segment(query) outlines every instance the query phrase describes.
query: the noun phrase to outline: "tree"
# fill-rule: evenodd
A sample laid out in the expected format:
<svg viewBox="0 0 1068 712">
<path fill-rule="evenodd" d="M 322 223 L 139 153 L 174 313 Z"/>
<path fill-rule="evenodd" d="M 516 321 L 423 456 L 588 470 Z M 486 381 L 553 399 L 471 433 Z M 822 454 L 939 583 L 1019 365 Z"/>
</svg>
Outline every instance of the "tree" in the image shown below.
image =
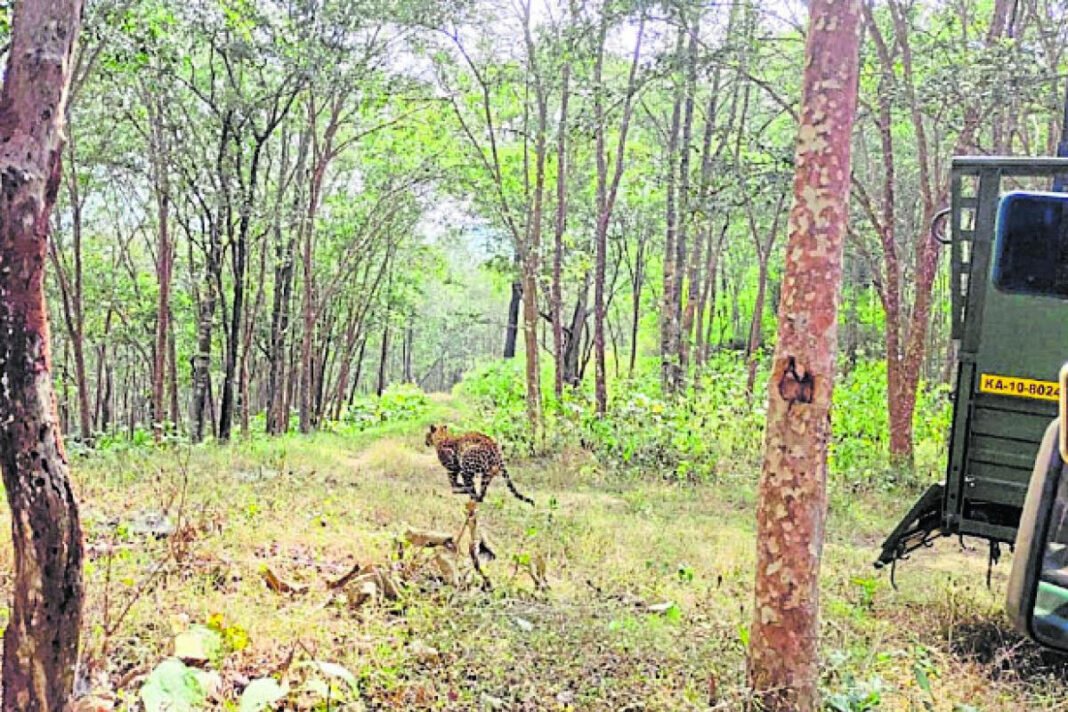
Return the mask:
<svg viewBox="0 0 1068 712">
<path fill-rule="evenodd" d="M 82 613 L 82 534 L 56 411 L 49 328 L 44 289 L 44 268 L 47 257 L 50 214 L 60 189 L 63 128 L 75 43 L 81 24 L 82 0 L 43 0 L 15 4 L 11 46 L 0 103 L 0 172 L 3 188 L 0 204 L 0 318 L 0 383 L 0 467 L 12 515 L 15 574 L 12 611 L 4 636 L 3 709 L 48 712 L 63 709 L 72 689 Z"/>
<path fill-rule="evenodd" d="M 795 165 L 794 200 L 789 219 L 789 239 L 779 312 L 778 338 L 770 376 L 765 447 L 757 516 L 757 566 L 754 609 L 749 652 L 749 675 L 752 688 L 766 710 L 818 710 L 818 579 L 826 514 L 827 449 L 830 437 L 830 411 L 837 343 L 837 305 L 850 185 L 851 134 L 857 100 L 859 1 L 814 0 L 811 4 Z"/>
<path fill-rule="evenodd" d="M 960 97 L 942 97 L 943 80 L 923 64 L 927 52 L 913 44 L 924 41 L 923 34 L 913 29 L 909 6 L 897 0 L 886 2 L 889 32 L 884 32 L 869 0 L 863 6 L 866 28 L 874 45 L 878 81 L 871 115 L 878 139 L 878 161 L 854 181 L 853 193 L 877 237 L 881 259 L 875 285 L 885 313 L 884 337 L 887 368 L 887 398 L 890 457 L 895 464 L 911 468 L 913 457 L 913 419 L 928 340 L 941 247 L 932 230 L 932 222 L 949 201 L 949 172 L 942 169 L 948 156 L 976 152 L 977 134 L 985 119 L 991 125 L 992 147 L 977 152 L 1011 153 L 1010 137 L 1020 133 L 1005 127 L 1003 119 L 1023 113 L 1017 109 L 1004 113 L 1005 104 L 1018 103 L 1027 92 L 1014 91 L 1006 98 L 995 87 L 1028 84 L 1010 53 L 997 45 L 1005 34 L 1013 34 L 1009 21 L 1011 2 L 997 1 L 984 39 L 971 38 L 964 23 L 967 52 L 959 62 L 990 67 L 973 79 L 962 66 L 953 73 L 951 85 L 991 87 L 988 91 L 961 90 Z M 919 194 L 919 200 L 900 201 L 902 183 Z M 900 113 L 906 116 L 909 142 L 901 140 Z M 932 89 L 940 94 L 937 101 L 931 102 Z M 946 106 L 959 113 L 943 115 Z M 880 190 L 868 191 L 869 182 Z M 924 72 L 934 74 L 925 82 Z"/>
<path fill-rule="evenodd" d="M 607 410 L 607 397 L 605 353 L 606 289 L 605 280 L 608 230 L 625 166 L 624 157 L 634 98 L 637 88 L 637 74 L 640 60 L 645 21 L 644 15 L 640 18 L 627 83 L 620 121 L 614 166 L 610 176 L 608 169 L 603 77 L 604 49 L 608 26 L 608 8 L 604 7 L 601 20 L 594 74 L 594 107 L 597 175 L 596 180 L 597 217 L 595 239 L 595 391 L 597 414 L 604 415 Z"/>
</svg>

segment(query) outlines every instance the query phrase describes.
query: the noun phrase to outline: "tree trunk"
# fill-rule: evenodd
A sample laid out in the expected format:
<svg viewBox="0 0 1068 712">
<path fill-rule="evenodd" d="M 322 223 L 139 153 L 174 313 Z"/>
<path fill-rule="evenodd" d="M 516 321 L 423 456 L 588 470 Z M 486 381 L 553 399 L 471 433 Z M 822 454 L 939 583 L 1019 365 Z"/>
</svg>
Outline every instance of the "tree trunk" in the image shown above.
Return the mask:
<svg viewBox="0 0 1068 712">
<path fill-rule="evenodd" d="M 515 357 L 518 331 L 519 313 L 522 300 L 523 288 L 521 281 L 513 281 L 511 285 L 511 295 L 508 310 L 507 324 L 503 356 L 507 360 Z"/>
<path fill-rule="evenodd" d="M 249 234 L 258 179 L 258 171 L 263 148 L 270 134 L 257 135 L 251 159 L 247 186 L 242 197 L 238 229 L 231 244 L 233 283 L 233 298 L 227 345 L 224 362 L 224 377 L 219 416 L 219 439 L 225 441 L 230 440 L 235 404 L 238 358 L 240 351 L 244 310 Z"/>
<path fill-rule="evenodd" d="M 270 342 L 268 354 L 268 407 L 266 426 L 268 434 L 282 434 L 288 430 L 288 399 L 286 393 L 286 365 L 287 343 L 290 327 L 290 316 L 295 259 L 297 231 L 291 223 L 283 236 L 282 215 L 279 207 L 274 226 L 275 250 L 274 285 L 271 318 Z M 298 212 L 308 148 L 310 131 L 306 130 L 300 134 L 296 164 L 293 173 L 298 182 L 293 201 L 293 213 Z M 287 143 L 283 140 L 281 163 L 283 172 L 288 161 Z M 280 178 L 278 201 L 280 206 L 284 181 Z"/>
<path fill-rule="evenodd" d="M 717 289 L 716 282 L 718 275 L 718 262 L 722 244 L 730 223 L 729 215 L 724 217 L 724 223 L 717 239 L 713 241 L 711 233 L 707 237 L 707 253 L 704 282 L 696 316 L 696 362 L 698 373 L 707 361 L 715 318 Z"/>
<path fill-rule="evenodd" d="M 677 385 L 675 377 L 678 369 L 676 344 L 680 325 L 677 320 L 678 313 L 673 302 L 676 293 L 677 269 L 677 234 L 676 183 L 677 179 L 676 162 L 679 146 L 679 137 L 682 109 L 684 101 L 682 84 L 675 94 L 669 134 L 666 161 L 667 166 L 665 216 L 666 233 L 663 263 L 663 289 L 660 318 L 661 324 L 661 375 L 662 387 L 665 393 L 674 393 Z M 685 36 L 680 29 L 674 54 L 681 57 Z"/>
<path fill-rule="evenodd" d="M 630 341 L 630 352 L 628 366 L 628 377 L 634 377 L 638 348 L 638 341 L 640 322 L 640 315 L 641 299 L 645 273 L 645 250 L 646 242 L 644 234 L 640 234 L 637 239 L 635 262 L 631 280 L 631 312 L 632 310 Z"/>
<path fill-rule="evenodd" d="M 679 179 L 675 277 L 673 284 L 672 306 L 675 311 L 672 317 L 675 340 L 673 344 L 675 371 L 673 375 L 674 390 L 681 388 L 688 370 L 688 350 L 685 342 L 690 337 L 683 329 L 684 307 L 683 290 L 688 271 L 688 261 L 698 263 L 688 255 L 691 220 L 690 170 L 691 154 L 690 145 L 692 140 L 697 68 L 698 17 L 686 24 L 689 37 L 687 52 L 687 72 L 684 87 L 684 102 L 679 164 Z"/>
<path fill-rule="evenodd" d="M 348 396 L 348 403 L 351 407 L 354 401 L 356 392 L 359 387 L 363 371 L 367 341 L 368 335 L 364 334 L 361 339 L 356 359 L 356 366 Z"/>
<path fill-rule="evenodd" d="M 89 389 L 85 359 L 83 283 L 82 248 L 82 200 L 78 185 L 75 164 L 75 147 L 72 139 L 67 146 L 70 163 L 67 185 L 71 211 L 73 246 L 73 285 L 67 278 L 64 267 L 53 249 L 52 256 L 61 292 L 64 318 L 73 351 L 76 386 L 79 411 L 79 435 L 83 442 L 92 442 L 92 410 L 89 397 Z"/>
<path fill-rule="evenodd" d="M 746 348 L 747 366 L 748 372 L 747 376 L 746 393 L 750 395 L 753 394 L 758 363 L 758 351 L 761 345 L 762 337 L 762 326 L 768 274 L 767 263 L 767 255 L 760 255 L 758 267 L 758 288 L 751 321 L 749 335 Z"/>
<path fill-rule="evenodd" d="M 252 372 L 256 358 L 256 354 L 253 348 L 256 328 L 265 298 L 266 270 L 268 248 L 266 244 L 260 247 L 259 265 L 256 277 L 256 290 L 255 297 L 246 311 L 243 342 L 240 360 L 239 374 L 240 380 L 239 389 L 241 425 L 241 431 L 243 436 L 247 437 L 250 432 L 251 402 L 251 390 Z"/>
<path fill-rule="evenodd" d="M 851 137 L 857 91 L 859 1 L 812 0 L 795 164 L 794 202 L 789 221 L 789 238 L 778 323 L 778 336 L 769 387 L 766 440 L 757 514 L 757 570 L 749 652 L 749 677 L 759 705 L 772 712 L 813 712 L 818 709 L 818 582 L 826 514 L 827 449 L 830 437 L 830 412 L 837 341 L 837 295 L 841 280 L 842 245 L 847 225 Z"/>
<path fill-rule="evenodd" d="M 205 261 L 202 292 L 198 312 L 197 335 L 197 348 L 192 360 L 193 394 L 191 420 L 191 434 L 194 442 L 201 442 L 205 434 L 205 426 L 208 421 L 214 422 L 214 407 L 210 404 L 212 335 L 214 323 L 216 299 L 215 274 L 219 268 L 220 252 L 217 223 L 213 220 L 209 228 L 209 244 Z"/>
<path fill-rule="evenodd" d="M 576 389 L 581 383 L 580 360 L 582 349 L 582 335 L 586 327 L 588 312 L 588 297 L 591 275 L 587 272 L 579 289 L 569 328 L 565 330 L 564 359 L 564 378 L 565 384 Z"/>
<path fill-rule="evenodd" d="M 695 226 L 696 237 L 687 275 L 688 293 L 682 318 L 681 331 L 682 335 L 680 359 L 686 371 L 692 356 L 696 366 L 700 364 L 699 356 L 701 337 L 694 334 L 694 327 L 699 309 L 703 313 L 703 304 L 702 272 L 704 265 L 705 242 L 711 240 L 711 209 L 709 192 L 712 173 L 712 140 L 716 124 L 717 101 L 719 92 L 719 73 L 717 69 L 707 107 L 705 127 L 702 144 L 702 158 L 700 178 L 700 210 L 706 216 L 704 222 L 709 225 L 708 229 Z M 691 342 L 694 346 L 691 355 Z M 696 56 L 691 60 L 696 62 Z"/>
<path fill-rule="evenodd" d="M 537 330 L 539 316 L 537 302 L 538 259 L 533 255 L 528 255 L 524 262 L 523 289 L 523 317 L 526 375 L 526 395 L 527 413 L 532 433 L 540 433 L 541 421 L 541 405 L 539 349 Z"/>
<path fill-rule="evenodd" d="M 170 295 L 174 254 L 169 231 L 169 214 L 170 206 L 168 152 L 167 137 L 163 124 L 162 100 L 156 94 L 148 102 L 156 104 L 150 111 L 152 147 L 153 186 L 157 205 L 158 231 L 157 260 L 157 279 L 159 288 L 152 383 L 152 422 L 154 436 L 158 443 L 164 434 L 164 424 L 167 419 L 165 397 L 165 388 L 167 365 L 170 307 Z"/>
<path fill-rule="evenodd" d="M 932 152 L 928 144 L 921 103 L 915 88 L 906 8 L 895 0 L 888 3 L 894 31 L 892 52 L 867 3 L 862 6 L 880 65 L 876 122 L 881 141 L 883 173 L 881 211 L 877 209 L 861 185 L 857 191 L 861 204 L 880 237 L 883 252 L 884 272 L 880 297 L 886 315 L 885 338 L 888 382 L 887 393 L 890 427 L 890 457 L 895 465 L 911 468 L 913 461 L 912 422 L 929 320 L 931 298 L 941 245 L 929 232 L 930 221 L 944 200 L 948 187 L 938 171 L 932 168 Z M 895 156 L 892 129 L 895 97 L 902 97 L 909 112 L 916 144 L 915 151 L 922 207 L 920 229 L 915 244 L 915 265 L 912 309 L 905 307 L 906 292 L 896 234 L 897 214 Z M 974 105 L 964 107 L 964 122 L 951 155 L 967 154 L 973 147 L 973 136 L 980 120 L 978 108 Z M 989 46 L 1006 28 L 1009 3 L 998 0 L 986 42 Z M 899 66 L 901 71 L 900 82 L 896 75 Z"/>
<path fill-rule="evenodd" d="M 390 336 L 389 317 L 388 312 L 381 339 L 380 357 L 377 382 L 376 387 L 376 395 L 380 397 L 383 393 L 387 384 L 387 366 Z"/>
<path fill-rule="evenodd" d="M 173 321 L 173 315 L 171 315 L 168 342 L 168 372 L 169 390 L 170 420 L 174 424 L 176 432 L 181 432 L 181 420 L 179 400 L 179 388 L 177 372 L 177 356 L 176 339 Z"/>
<path fill-rule="evenodd" d="M 302 325 L 299 417 L 299 428 L 302 433 L 309 433 L 314 427 L 315 395 L 318 390 L 315 383 L 316 358 L 312 351 L 315 338 L 319 308 L 315 277 L 315 231 L 323 184 L 327 170 L 334 155 L 333 141 L 339 126 L 345 93 L 333 95 L 329 120 L 320 142 L 316 127 L 318 114 L 314 98 L 308 102 L 308 125 L 311 137 L 314 160 L 307 207 L 303 227 L 303 252 L 302 256 L 303 280 Z"/>
<path fill-rule="evenodd" d="M 599 47 L 595 68 L 595 85 L 594 104 L 596 140 L 597 192 L 598 219 L 595 238 L 596 248 L 595 271 L 595 322 L 594 339 L 595 361 L 595 395 L 597 414 L 603 416 L 607 411 L 607 397 L 605 351 L 606 302 L 605 281 L 607 250 L 607 234 L 624 168 L 624 156 L 632 108 L 632 102 L 636 89 L 636 79 L 641 50 L 645 19 L 644 15 L 640 18 L 623 108 L 613 171 L 609 182 L 605 141 L 606 128 L 603 101 L 603 56 L 608 24 L 607 9 L 602 16 Z"/>
<path fill-rule="evenodd" d="M 49 217 L 60 186 L 63 128 L 73 49 L 81 24 L 82 0 L 43 0 L 15 4 L 11 44 L 0 102 L 0 262 L 0 377 L 0 469 L 11 511 L 14 570 L 11 611 L 4 635 L 2 678 L 3 709 L 27 712 L 51 712 L 64 709 L 72 690 L 82 615 L 82 533 L 56 413 L 44 278 L 48 247 Z"/>
<path fill-rule="evenodd" d="M 570 62 L 565 62 L 562 69 L 560 108 L 560 120 L 558 130 L 556 199 L 556 220 L 554 240 L 551 292 L 551 311 L 553 335 L 554 373 L 554 392 L 558 400 L 562 397 L 564 378 L 563 350 L 564 352 L 562 276 L 563 240 L 566 225 L 567 207 L 566 180 L 567 174 L 566 151 L 570 70 Z"/>
</svg>

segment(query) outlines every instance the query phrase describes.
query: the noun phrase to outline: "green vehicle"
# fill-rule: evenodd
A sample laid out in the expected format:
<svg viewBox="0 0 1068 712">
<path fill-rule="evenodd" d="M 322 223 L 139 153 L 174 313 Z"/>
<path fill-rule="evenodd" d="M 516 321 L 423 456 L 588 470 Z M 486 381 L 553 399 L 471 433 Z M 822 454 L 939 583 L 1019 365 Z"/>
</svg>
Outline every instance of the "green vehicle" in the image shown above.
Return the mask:
<svg viewBox="0 0 1068 712">
<path fill-rule="evenodd" d="M 957 351 L 953 417 L 945 482 L 930 487 L 886 539 L 875 566 L 890 566 L 939 537 L 953 535 L 982 538 L 989 542 L 991 565 L 997 561 L 1003 544 L 1014 544 L 1043 437 L 1057 413 L 1060 388 L 1057 377 L 1068 353 L 1068 193 L 1047 192 L 1068 174 L 1068 158 L 1039 158 L 961 157 L 952 161 L 951 198 L 943 240 L 950 245 L 952 290 L 951 332 Z"/>
<path fill-rule="evenodd" d="M 1068 653 L 1068 362 L 1068 192 L 1063 192 L 1068 174 L 1068 159 L 960 158 L 953 160 L 951 206 L 948 212 L 952 265 L 952 335 L 958 350 L 953 419 L 946 480 L 929 488 L 885 541 L 876 566 L 891 565 L 939 536 L 957 535 L 984 538 L 990 543 L 990 565 L 997 561 L 1002 543 L 1015 546 L 1007 591 L 1006 609 L 1018 629 L 1045 647 Z M 1068 153 L 1067 137 L 1061 154 Z"/>
</svg>

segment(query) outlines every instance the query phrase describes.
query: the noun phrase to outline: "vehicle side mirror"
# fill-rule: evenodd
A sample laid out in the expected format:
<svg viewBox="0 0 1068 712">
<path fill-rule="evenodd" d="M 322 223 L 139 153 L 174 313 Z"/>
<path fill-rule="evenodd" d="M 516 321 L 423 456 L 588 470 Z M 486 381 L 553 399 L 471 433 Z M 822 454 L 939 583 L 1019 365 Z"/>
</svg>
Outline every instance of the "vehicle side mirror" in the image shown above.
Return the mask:
<svg viewBox="0 0 1068 712">
<path fill-rule="evenodd" d="M 1068 474 L 1064 471 L 1068 457 L 1068 363 L 1059 373 L 1059 418 L 1048 427 L 1037 455 L 1018 530 L 1007 596 L 1007 608 L 1016 628 L 1044 646 L 1068 652 Z"/>
</svg>

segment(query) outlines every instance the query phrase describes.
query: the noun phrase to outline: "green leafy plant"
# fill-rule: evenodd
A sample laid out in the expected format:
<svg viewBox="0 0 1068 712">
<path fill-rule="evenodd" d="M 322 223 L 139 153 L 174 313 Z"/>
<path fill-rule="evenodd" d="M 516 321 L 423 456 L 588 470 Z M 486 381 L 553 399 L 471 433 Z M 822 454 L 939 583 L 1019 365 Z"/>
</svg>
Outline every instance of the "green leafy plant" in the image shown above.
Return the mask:
<svg viewBox="0 0 1068 712">
<path fill-rule="evenodd" d="M 146 679 L 140 690 L 139 695 L 146 712 L 189 712 L 202 709 L 206 702 L 208 693 L 207 672 L 189 667 L 177 658 L 167 658 L 154 668 Z"/>
</svg>

